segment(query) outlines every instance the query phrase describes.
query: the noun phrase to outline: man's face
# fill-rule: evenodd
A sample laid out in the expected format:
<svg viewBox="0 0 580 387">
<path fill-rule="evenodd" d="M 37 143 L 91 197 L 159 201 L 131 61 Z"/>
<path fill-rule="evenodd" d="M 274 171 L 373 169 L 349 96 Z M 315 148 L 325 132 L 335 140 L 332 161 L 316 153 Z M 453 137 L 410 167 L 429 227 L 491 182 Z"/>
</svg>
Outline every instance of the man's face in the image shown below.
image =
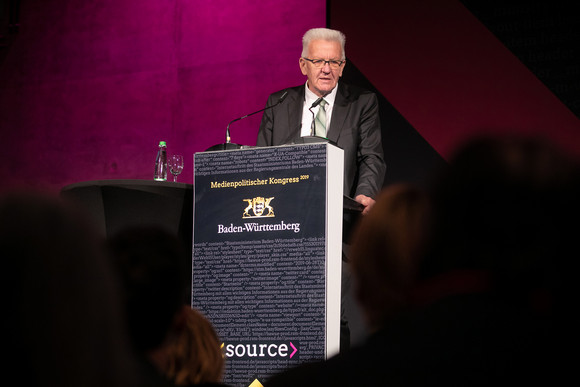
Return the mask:
<svg viewBox="0 0 580 387">
<path fill-rule="evenodd" d="M 342 75 L 344 67 L 344 62 L 338 69 L 332 69 L 327 62 L 322 67 L 317 68 L 310 62 L 301 57 L 299 62 L 302 73 L 308 77 L 308 86 L 310 90 L 320 97 L 329 93 L 336 86 L 339 79 Z M 308 47 L 308 58 L 315 60 L 342 60 L 342 52 L 340 43 L 336 41 L 316 40 L 312 40 Z"/>
</svg>

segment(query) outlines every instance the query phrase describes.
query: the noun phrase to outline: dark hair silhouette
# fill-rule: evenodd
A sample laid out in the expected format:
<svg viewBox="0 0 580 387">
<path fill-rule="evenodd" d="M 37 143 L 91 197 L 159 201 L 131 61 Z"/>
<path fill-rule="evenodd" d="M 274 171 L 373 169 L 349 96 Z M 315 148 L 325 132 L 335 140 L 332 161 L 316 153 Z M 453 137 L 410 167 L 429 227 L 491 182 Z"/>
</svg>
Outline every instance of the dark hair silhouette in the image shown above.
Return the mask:
<svg viewBox="0 0 580 387">
<path fill-rule="evenodd" d="M 425 277 L 451 269 L 471 269 L 486 270 L 493 274 L 492 281 L 504 291 L 513 294 L 524 292 L 531 287 L 548 287 L 559 286 L 558 279 L 569 266 L 569 253 L 577 249 L 571 244 L 575 238 L 569 221 L 578 215 L 579 171 L 576 160 L 548 141 L 531 138 L 504 137 L 500 138 L 477 138 L 461 147 L 451 159 L 449 168 L 444 172 L 433 191 L 434 205 L 434 242 L 432 256 L 423 264 Z"/>
<path fill-rule="evenodd" d="M 126 229 L 111 237 L 109 243 L 112 259 L 119 271 L 124 289 L 128 323 L 133 344 L 138 351 L 142 352 L 153 349 L 159 346 L 165 338 L 178 311 L 185 302 L 187 285 L 186 261 L 188 257 L 180 239 L 161 228 L 150 226 L 134 226 Z"/>
<path fill-rule="evenodd" d="M 56 386 L 100 386 L 135 385 L 136 370 L 124 327 L 123 311 L 118 301 L 119 289 L 117 279 L 104 254 L 104 245 L 82 216 L 55 198 L 41 194 L 20 192 L 7 194 L 0 199 L 0 249 L 4 266 L 2 270 L 3 303 L 10 315 L 5 318 L 6 327 L 8 362 L 9 371 L 23 383 L 29 385 Z"/>
<path fill-rule="evenodd" d="M 418 262 L 423 252 L 427 221 L 429 212 L 429 201 L 425 192 L 409 184 L 395 184 L 384 189 L 378 196 L 373 208 L 362 219 L 355 231 L 351 248 L 351 265 L 355 281 L 357 300 L 362 307 L 368 323 L 373 328 L 381 327 L 385 320 L 398 312 L 407 305 L 409 294 L 415 281 Z"/>
</svg>

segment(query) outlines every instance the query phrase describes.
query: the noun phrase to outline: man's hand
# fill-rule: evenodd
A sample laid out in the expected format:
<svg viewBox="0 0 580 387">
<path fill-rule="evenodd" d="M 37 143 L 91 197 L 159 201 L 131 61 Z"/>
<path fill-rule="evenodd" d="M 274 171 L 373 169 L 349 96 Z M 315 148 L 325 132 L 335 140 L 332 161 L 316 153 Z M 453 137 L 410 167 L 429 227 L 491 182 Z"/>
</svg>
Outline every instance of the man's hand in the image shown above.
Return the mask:
<svg viewBox="0 0 580 387">
<path fill-rule="evenodd" d="M 363 215 L 367 214 L 370 209 L 371 209 L 375 202 L 375 200 L 367 196 L 360 194 L 354 198 L 357 202 L 363 204 L 364 208 L 362 212 Z"/>
</svg>

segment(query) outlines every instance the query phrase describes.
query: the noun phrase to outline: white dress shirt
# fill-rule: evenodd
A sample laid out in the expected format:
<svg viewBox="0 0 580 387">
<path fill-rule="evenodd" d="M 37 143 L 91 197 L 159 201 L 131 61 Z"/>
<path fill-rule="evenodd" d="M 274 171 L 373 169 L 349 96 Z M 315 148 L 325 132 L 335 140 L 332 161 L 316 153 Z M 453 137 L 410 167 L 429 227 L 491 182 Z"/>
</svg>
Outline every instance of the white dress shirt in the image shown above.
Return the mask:
<svg viewBox="0 0 580 387">
<path fill-rule="evenodd" d="M 312 135 L 311 131 L 311 127 L 313 119 L 313 116 L 309 108 L 319 97 L 308 88 L 308 84 L 306 81 L 305 90 L 305 94 L 302 117 L 301 136 L 308 136 Z M 328 94 L 323 99 L 328 103 L 325 107 L 326 115 L 326 123 L 327 137 L 330 126 L 331 117 L 337 90 L 337 86 Z M 321 105 L 319 105 L 312 109 L 313 114 L 315 118 Z"/>
</svg>

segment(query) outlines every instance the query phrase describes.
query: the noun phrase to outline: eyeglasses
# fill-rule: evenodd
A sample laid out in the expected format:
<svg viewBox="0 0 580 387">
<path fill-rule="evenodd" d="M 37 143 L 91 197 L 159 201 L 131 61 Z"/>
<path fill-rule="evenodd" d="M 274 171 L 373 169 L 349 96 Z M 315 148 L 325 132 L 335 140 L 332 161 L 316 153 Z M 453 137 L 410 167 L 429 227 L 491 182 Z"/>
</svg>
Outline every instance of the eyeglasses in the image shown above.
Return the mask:
<svg viewBox="0 0 580 387">
<path fill-rule="evenodd" d="M 331 60 L 313 59 L 302 57 L 303 59 L 312 63 L 315 68 L 321 68 L 325 66 L 328 63 L 331 69 L 337 69 L 343 64 L 344 64 L 345 60 Z"/>
</svg>

